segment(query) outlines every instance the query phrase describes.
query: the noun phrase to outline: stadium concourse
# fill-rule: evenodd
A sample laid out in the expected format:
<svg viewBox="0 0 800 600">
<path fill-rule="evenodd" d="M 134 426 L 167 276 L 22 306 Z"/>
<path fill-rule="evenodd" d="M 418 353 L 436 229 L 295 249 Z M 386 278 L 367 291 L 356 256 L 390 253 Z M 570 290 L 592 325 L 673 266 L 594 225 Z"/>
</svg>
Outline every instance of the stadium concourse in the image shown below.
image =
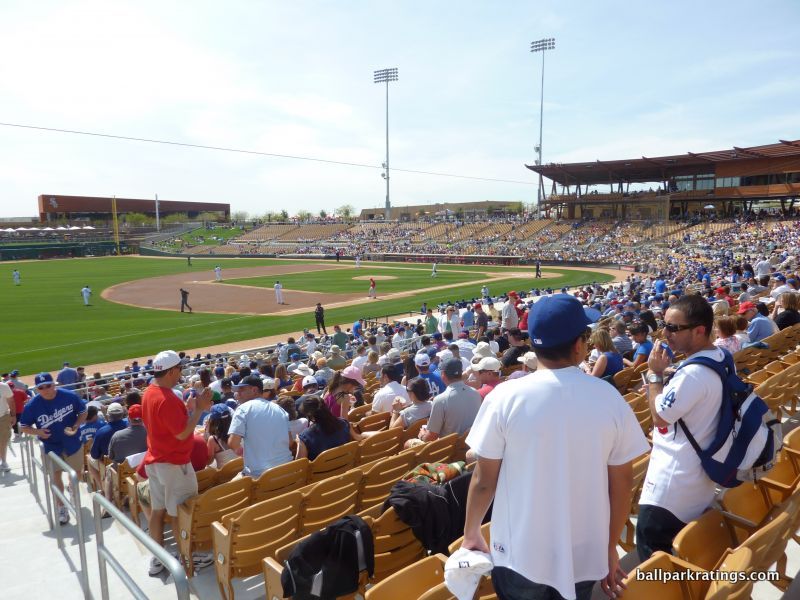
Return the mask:
<svg viewBox="0 0 800 600">
<path fill-rule="evenodd" d="M 714 345 L 732 353 L 738 370 L 783 422 L 786 447 L 782 461 L 756 485 L 748 484 L 715 495 L 712 512 L 686 523 L 675 552 L 694 567 L 711 570 L 730 548 L 744 547 L 737 567 L 746 572 L 775 572 L 783 577 L 776 582 L 741 583 L 739 598 L 800 598 L 800 582 L 790 580 L 800 569 L 800 553 L 796 540 L 800 480 L 797 391 L 800 387 L 800 263 L 797 256 L 798 222 L 763 216 L 747 221 L 687 224 L 655 242 L 625 250 L 620 225 L 605 228 L 585 223 L 564 230 L 571 248 L 552 249 L 565 259 L 599 260 L 600 247 L 610 263 L 643 265 L 643 273 L 630 273 L 623 281 L 568 290 L 526 290 L 430 308 L 433 313 L 386 323 L 357 322 L 344 328 L 327 325 L 329 336 L 305 335 L 235 354 L 209 348 L 178 357 L 181 396 L 191 408 L 212 389 L 214 406 L 192 441 L 202 455 L 195 467 L 199 494 L 178 506 L 178 534 L 166 534 L 166 549 L 179 555 L 190 572 L 189 584 L 193 598 L 280 598 L 276 580 L 295 541 L 346 514 L 361 513 L 375 537 L 375 573 L 371 581 L 362 576 L 360 590 L 376 600 L 399 597 L 379 593 L 400 580 L 405 598 L 416 598 L 415 585 L 443 585 L 442 565 L 423 558 L 432 540 L 416 539 L 395 512 L 380 510 L 397 480 L 422 463 L 463 461 L 443 477 L 469 477 L 471 456 L 464 435 L 472 423 L 468 418 L 450 431 L 434 417 L 462 372 L 466 397 L 500 398 L 507 380 L 538 381 L 538 362 L 527 334 L 531 309 L 544 299 L 576 297 L 592 326 L 591 348 L 580 365 L 588 376 L 604 379 L 624 397 L 644 436 L 659 437 L 640 377 L 654 343 L 674 340 L 675 326 L 665 332 L 665 312 L 684 297 L 704 298 L 714 315 Z M 103 493 L 143 531 L 149 526 L 143 515 L 150 500 L 127 461 L 136 461 L 137 451 L 112 460 L 114 437 L 137 425 L 139 396 L 163 357 L 154 364 L 143 358 L 117 372 L 81 375 L 66 365 L 55 377 L 62 387 L 75 389 L 110 428 L 101 434 L 98 421 L 80 431 L 92 458 L 79 486 L 85 535 L 78 536 L 74 514 L 63 527 L 52 517 L 67 541 L 61 554 L 45 517 L 46 492 L 38 475 L 38 504 L 28 485 L 37 465 L 21 458 L 35 445 L 28 435 L 11 441 L 7 470 L 0 475 L 0 527 L 14 559 L 3 562 L 4 599 L 35 595 L 81 598 L 79 548 L 84 544 L 89 585 L 95 598 L 100 594 L 91 494 Z M 238 443 L 226 449 L 229 432 L 218 423 L 246 418 L 248 401 L 258 396 L 278 403 L 296 436 L 294 460 L 257 472 L 245 442 L 243 457 L 235 457 Z M 150 555 L 110 508 L 113 518 L 100 520 L 107 545 L 148 598 L 175 598 L 172 578 L 154 571 Z M 633 589 L 638 561 L 634 530 L 649 454 L 636 458 L 628 522 L 616 548 Z M 353 428 L 350 435 L 320 448 L 316 421 L 321 411 L 339 413 Z M 25 384 L 9 372 L 18 413 L 27 421 Z M 454 522 L 447 539 L 434 539 L 435 548 L 454 549 L 463 523 Z M 108 579 L 112 598 L 128 595 L 112 571 Z M 410 389 L 413 403 L 400 412 L 391 400 Z M 627 593 L 622 598 L 651 598 L 653 591 Z M 642 569 L 675 564 L 661 556 L 661 563 L 643 563 Z M 26 572 L 46 573 L 33 587 Z M 42 376 L 33 383 L 46 391 L 51 381 Z M 126 410 L 131 424 L 119 430 Z M 294 409 L 297 400 L 311 423 Z M 434 386 L 437 400 L 426 399 Z M 604 597 L 597 585 L 593 597 Z"/>
</svg>

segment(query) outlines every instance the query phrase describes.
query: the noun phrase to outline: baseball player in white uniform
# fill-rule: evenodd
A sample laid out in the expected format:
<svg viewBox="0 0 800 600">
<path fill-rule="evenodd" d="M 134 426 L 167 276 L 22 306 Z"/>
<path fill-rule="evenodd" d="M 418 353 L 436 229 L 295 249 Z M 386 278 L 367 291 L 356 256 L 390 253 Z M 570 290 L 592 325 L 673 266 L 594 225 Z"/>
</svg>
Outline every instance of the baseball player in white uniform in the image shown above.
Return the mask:
<svg viewBox="0 0 800 600">
<path fill-rule="evenodd" d="M 273 287 L 275 291 L 276 301 L 279 304 L 286 304 L 283 300 L 282 289 L 282 284 L 278 281 L 277 280 Z"/>
<path fill-rule="evenodd" d="M 18 270 L 14 269 L 12 272 L 12 277 L 14 285 L 19 286 L 20 284 L 20 274 Z"/>
<path fill-rule="evenodd" d="M 361 264 L 361 260 L 360 255 L 356 255 L 355 260 L 355 268 L 360 268 Z"/>
<path fill-rule="evenodd" d="M 222 272 L 221 267 L 217 265 L 214 269 L 216 281 L 222 281 Z"/>
<path fill-rule="evenodd" d="M 90 288 L 87 284 L 85 287 L 81 289 L 81 294 L 83 298 L 84 303 L 85 307 L 90 305 L 89 303 L 90 297 L 92 293 Z"/>
<path fill-rule="evenodd" d="M 431 275 L 432 278 L 436 278 L 437 276 L 437 264 L 435 261 L 432 266 L 432 270 Z"/>
</svg>

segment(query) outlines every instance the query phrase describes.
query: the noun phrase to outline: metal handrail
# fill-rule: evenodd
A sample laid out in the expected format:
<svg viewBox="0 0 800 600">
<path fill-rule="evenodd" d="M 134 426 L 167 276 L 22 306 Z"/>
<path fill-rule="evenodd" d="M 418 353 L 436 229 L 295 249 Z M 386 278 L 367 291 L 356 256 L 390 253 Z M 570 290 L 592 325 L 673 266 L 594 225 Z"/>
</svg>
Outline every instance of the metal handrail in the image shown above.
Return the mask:
<svg viewBox="0 0 800 600">
<path fill-rule="evenodd" d="M 190 596 L 188 577 L 177 559 L 155 541 L 131 520 L 110 501 L 98 493 L 92 495 L 97 548 L 102 600 L 109 600 L 107 565 L 108 562 L 133 596 L 139 600 L 149 600 L 147 596 L 105 545 L 103 539 L 102 514 L 104 510 L 130 533 L 168 569 L 176 586 L 177 600 L 189 600 Z"/>
<path fill-rule="evenodd" d="M 39 491 L 37 470 L 41 472 L 45 488 L 46 508 L 45 512 L 50 530 L 54 529 L 54 523 L 53 510 L 49 491 L 50 479 L 46 463 L 46 458 L 43 445 L 39 443 L 40 455 L 40 459 L 36 459 L 34 448 L 34 440 L 35 436 L 26 435 L 23 439 L 22 444 L 25 448 L 23 452 L 27 454 L 27 460 L 29 468 L 29 484 L 30 490 L 39 505 L 41 506 L 41 499 Z"/>
<path fill-rule="evenodd" d="M 50 450 L 44 458 L 47 468 L 49 479 L 49 490 L 53 497 L 53 506 L 57 506 L 56 499 L 75 516 L 76 522 L 81 568 L 80 580 L 85 599 L 91 599 L 86 554 L 86 538 L 83 525 L 79 482 L 77 473 L 60 457 Z M 54 482 L 56 466 L 68 475 L 70 482 L 70 491 L 72 498 L 72 503 Z M 64 550 L 63 536 L 60 525 L 55 527 L 59 549 Z M 78 452 L 84 452 L 81 448 Z M 50 505 L 48 494 L 48 506 Z"/>
</svg>

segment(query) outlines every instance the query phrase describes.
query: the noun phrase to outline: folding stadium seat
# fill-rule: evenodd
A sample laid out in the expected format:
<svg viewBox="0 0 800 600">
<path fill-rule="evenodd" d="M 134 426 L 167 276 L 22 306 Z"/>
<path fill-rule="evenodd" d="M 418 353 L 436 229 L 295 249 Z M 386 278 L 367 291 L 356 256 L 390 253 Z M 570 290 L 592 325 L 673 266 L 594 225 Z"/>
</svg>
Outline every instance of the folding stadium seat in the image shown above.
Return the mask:
<svg viewBox="0 0 800 600">
<path fill-rule="evenodd" d="M 395 453 L 400 447 L 403 430 L 399 428 L 394 428 L 379 432 L 366 438 L 359 443 L 358 450 L 355 461 L 355 465 L 362 465 L 383 458 L 388 457 Z"/>
<path fill-rule="evenodd" d="M 109 465 L 108 470 L 110 474 L 112 485 L 111 483 L 112 498 L 114 503 L 118 508 L 123 509 L 128 496 L 128 490 L 125 482 L 128 477 L 135 477 L 135 469 L 128 464 L 127 459 L 117 465 Z"/>
<path fill-rule="evenodd" d="M 633 379 L 634 371 L 634 367 L 626 367 L 613 376 L 614 385 L 621 394 L 625 394 L 629 388 Z"/>
<path fill-rule="evenodd" d="M 724 580 L 714 581 L 685 581 L 675 578 L 666 582 L 658 575 L 662 573 L 678 573 L 684 571 L 704 572 L 702 569 L 659 550 L 647 560 L 631 571 L 624 581 L 626 589 L 622 597 L 626 600 L 683 600 L 687 599 L 720 600 L 743 600 L 750 597 L 753 583 L 736 577 L 734 582 Z M 719 570 L 730 572 L 752 572 L 752 551 L 747 548 L 740 548 L 727 556 Z"/>
<path fill-rule="evenodd" d="M 481 534 L 484 539 L 489 547 L 491 547 L 491 543 L 490 530 L 491 522 L 486 522 L 481 527 Z M 457 550 L 458 550 L 463 542 L 464 537 L 462 536 L 453 542 L 448 546 L 448 550 L 449 554 L 453 554 Z"/>
<path fill-rule="evenodd" d="M 458 441 L 458 434 L 453 433 L 436 440 L 421 445 L 414 448 L 418 463 L 449 462 L 456 450 L 456 445 Z"/>
<path fill-rule="evenodd" d="M 215 483 L 218 471 L 212 467 L 207 467 L 200 471 L 196 472 L 196 476 L 198 485 L 198 494 L 201 494 L 208 489 L 212 487 Z"/>
<path fill-rule="evenodd" d="M 389 496 L 392 486 L 417 464 L 415 454 L 403 453 L 382 459 L 373 463 L 360 466 L 364 476 L 359 490 L 358 503 L 358 510 L 366 510 L 381 503 Z"/>
<path fill-rule="evenodd" d="M 343 474 L 326 479 L 304 489 L 301 519 L 301 536 L 323 528 L 329 523 L 345 515 L 356 512 L 359 494 L 364 472 L 358 469 L 354 469 Z"/>
<path fill-rule="evenodd" d="M 368 403 L 352 409 L 347 416 L 347 420 L 352 423 L 357 423 L 361 420 L 370 412 L 372 408 L 372 404 Z"/>
<path fill-rule="evenodd" d="M 253 482 L 252 502 L 257 503 L 301 488 L 309 483 L 310 461 L 306 458 L 300 458 L 272 468 L 265 471 Z"/>
<path fill-rule="evenodd" d="M 642 487 L 649 463 L 650 455 L 648 453 L 634 460 L 633 467 L 632 498 L 631 503 L 631 509 L 625 524 L 624 539 L 619 539 L 618 544 L 627 552 L 632 551 L 635 546 L 635 526 L 631 520 L 631 516 L 638 514 L 638 502 Z"/>
<path fill-rule="evenodd" d="M 234 513 L 225 516 L 212 524 L 212 537 L 215 561 L 214 566 L 222 599 L 234 600 L 235 596 L 232 582 L 233 578 L 253 576 L 260 571 L 263 558 L 271 555 L 278 548 L 301 536 L 300 526 L 303 500 L 303 494 L 298 490 L 259 503 Z"/>
<path fill-rule="evenodd" d="M 355 466 L 355 462 L 358 451 L 358 442 L 353 441 L 341 446 L 327 450 L 319 454 L 310 464 L 308 480 L 310 484 L 332 476 L 342 474 Z"/>
<path fill-rule="evenodd" d="M 188 575 L 193 576 L 192 553 L 198 550 L 207 550 L 211 548 L 211 535 L 212 523 L 218 520 L 224 515 L 247 506 L 251 503 L 253 483 L 249 476 L 241 479 L 215 486 L 201 494 L 182 503 L 178 508 L 178 514 L 177 518 L 178 530 L 175 535 L 181 560 Z"/>
<path fill-rule="evenodd" d="M 224 464 L 221 469 L 218 469 L 215 477 L 214 484 L 218 485 L 229 481 L 242 472 L 244 465 L 244 461 L 243 457 L 238 457 Z"/>
<path fill-rule="evenodd" d="M 363 418 L 357 423 L 356 428 L 361 434 L 368 431 L 381 431 L 388 428 L 391 417 L 391 412 L 382 412 L 375 414 Z"/>
<path fill-rule="evenodd" d="M 417 438 L 420 430 L 422 426 L 427 425 L 428 419 L 421 419 L 411 424 L 407 429 L 403 430 L 401 437 L 400 444 L 401 449 L 406 441 Z"/>
</svg>

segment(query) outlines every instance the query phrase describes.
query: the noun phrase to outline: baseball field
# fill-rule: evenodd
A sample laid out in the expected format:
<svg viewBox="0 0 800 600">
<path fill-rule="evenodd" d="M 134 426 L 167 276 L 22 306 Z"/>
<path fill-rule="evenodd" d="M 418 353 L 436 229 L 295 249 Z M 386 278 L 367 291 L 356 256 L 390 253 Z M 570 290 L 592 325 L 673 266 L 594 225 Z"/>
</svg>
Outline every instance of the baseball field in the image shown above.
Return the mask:
<svg viewBox="0 0 800 600">
<path fill-rule="evenodd" d="M 534 279 L 531 267 L 468 266 L 439 264 L 437 277 L 432 279 L 430 264 L 364 262 L 358 270 L 351 261 L 240 259 L 193 259 L 191 268 L 182 258 L 105 257 L 4 263 L 5 273 L 0 282 L 0 309 L 4 318 L 0 348 L 0 372 L 18 369 L 24 374 L 58 369 L 64 361 L 86 365 L 151 355 L 165 348 L 185 350 L 279 334 L 295 334 L 314 325 L 313 306 L 320 301 L 326 309 L 326 324 L 351 323 L 357 318 L 417 313 L 423 301 L 429 305 L 478 297 L 485 283 L 493 296 L 513 289 L 556 288 L 612 279 L 614 273 L 606 272 L 543 268 L 544 279 Z M 188 290 L 193 313 L 180 313 L 180 288 Z M 272 288 L 280 279 L 286 304 L 278 305 Z M 376 279 L 377 300 L 367 298 L 370 276 Z M 81 290 L 88 285 L 92 291 L 89 306 L 84 306 Z M 15 286 L 11 273 L 16 268 L 21 273 L 21 284 Z M 215 282 L 214 266 L 221 266 L 223 282 Z"/>
</svg>

